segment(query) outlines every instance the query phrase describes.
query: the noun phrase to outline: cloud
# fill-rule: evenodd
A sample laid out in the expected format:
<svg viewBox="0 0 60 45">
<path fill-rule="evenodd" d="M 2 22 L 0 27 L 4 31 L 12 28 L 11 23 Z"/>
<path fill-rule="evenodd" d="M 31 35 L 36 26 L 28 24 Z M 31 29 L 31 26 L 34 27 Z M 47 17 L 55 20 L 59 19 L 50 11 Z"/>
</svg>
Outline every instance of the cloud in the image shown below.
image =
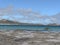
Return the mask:
<svg viewBox="0 0 60 45">
<path fill-rule="evenodd" d="M 15 21 L 22 21 L 23 20 L 27 22 L 32 22 L 36 20 L 37 18 L 38 16 L 39 18 L 39 13 L 35 12 L 33 12 L 31 8 L 26 9 L 24 8 L 17 9 L 13 10 L 15 9 L 11 6 L 9 6 L 5 8 L 0 8 L 0 16 L 1 18 L 0 19 L 3 19 L 4 16 L 7 20 L 8 17 L 8 19 L 11 19 Z M 20 17 L 23 16 L 22 18 Z M 5 17 L 7 16 L 7 18 Z M 16 16 L 17 16 L 17 17 L 16 18 Z"/>
<path fill-rule="evenodd" d="M 18 8 L 18 13 L 25 16 L 29 16 L 32 17 L 32 16 L 40 18 L 41 17 L 43 17 L 37 12 L 32 11 L 32 9 L 31 8 L 27 9 L 21 8 L 19 10 Z"/>
<path fill-rule="evenodd" d="M 60 13 L 58 13 L 50 17 L 54 18 L 53 19 L 53 21 L 54 21 L 58 24 L 60 24 Z"/>
<path fill-rule="evenodd" d="M 21 9 L 17 9 L 17 12 L 23 15 L 27 15 L 31 14 L 32 10 L 33 9 L 28 8 L 30 9 L 19 8 Z"/>
<path fill-rule="evenodd" d="M 40 13 L 36 12 L 35 12 L 30 8 L 26 9 L 23 8 L 17 9 L 17 11 L 19 14 L 25 16 L 21 19 L 29 20 L 27 21 L 32 20 L 32 21 L 30 22 L 35 21 L 37 20 L 38 22 L 38 18 L 39 19 L 43 17 Z"/>
<path fill-rule="evenodd" d="M 40 23 L 46 23 L 44 24 L 53 23 L 60 23 L 60 13 L 57 14 L 53 16 L 49 16 L 45 15 L 43 16 L 39 13 L 34 11 L 30 8 L 26 9 L 24 8 L 14 9 L 14 7 L 13 6 L 9 6 L 5 8 L 0 8 L 0 15 L 1 19 L 0 17 L 1 20 L 3 16 L 8 16 L 10 20 L 11 19 L 16 21 L 20 21 L 24 22 L 22 21 L 27 22 Z"/>
</svg>

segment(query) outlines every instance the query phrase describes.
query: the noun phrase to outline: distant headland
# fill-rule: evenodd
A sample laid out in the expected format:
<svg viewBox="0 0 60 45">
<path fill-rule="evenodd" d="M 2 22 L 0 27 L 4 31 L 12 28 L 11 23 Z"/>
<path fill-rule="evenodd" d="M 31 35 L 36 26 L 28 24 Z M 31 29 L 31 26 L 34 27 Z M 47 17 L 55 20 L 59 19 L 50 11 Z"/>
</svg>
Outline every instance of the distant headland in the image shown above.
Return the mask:
<svg viewBox="0 0 60 45">
<path fill-rule="evenodd" d="M 0 25 L 34 25 L 45 26 L 60 26 L 60 25 L 59 25 L 55 23 L 51 23 L 46 25 L 42 24 L 38 24 L 28 23 L 24 23 L 15 21 L 3 19 L 1 20 L 0 21 Z"/>
</svg>

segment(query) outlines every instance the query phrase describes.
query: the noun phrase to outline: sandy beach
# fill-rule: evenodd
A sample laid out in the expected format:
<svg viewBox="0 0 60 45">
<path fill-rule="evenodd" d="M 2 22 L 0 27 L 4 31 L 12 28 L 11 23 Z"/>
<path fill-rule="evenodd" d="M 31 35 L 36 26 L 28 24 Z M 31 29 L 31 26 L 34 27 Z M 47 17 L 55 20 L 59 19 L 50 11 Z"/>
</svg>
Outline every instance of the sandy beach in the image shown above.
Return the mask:
<svg viewBox="0 0 60 45">
<path fill-rule="evenodd" d="M 12 31 L 0 31 L 0 45 L 60 45 L 60 32 L 48 32 L 34 31 L 27 31 L 23 30 L 25 31 L 19 30 L 14 30 L 16 31 L 10 30 Z"/>
</svg>

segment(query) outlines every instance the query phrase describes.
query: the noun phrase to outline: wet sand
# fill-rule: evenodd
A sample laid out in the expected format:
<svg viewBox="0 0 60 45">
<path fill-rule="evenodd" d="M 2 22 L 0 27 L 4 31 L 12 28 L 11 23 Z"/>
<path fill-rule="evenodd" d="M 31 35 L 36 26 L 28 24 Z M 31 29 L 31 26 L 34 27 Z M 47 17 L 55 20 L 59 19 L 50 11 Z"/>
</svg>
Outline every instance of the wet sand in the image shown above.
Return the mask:
<svg viewBox="0 0 60 45">
<path fill-rule="evenodd" d="M 25 31 L 19 30 L 14 30 L 16 31 L 10 30 L 12 31 L 0 31 L 0 45 L 60 45 L 60 32 L 48 32 L 34 31 L 27 31 L 23 30 Z"/>
</svg>

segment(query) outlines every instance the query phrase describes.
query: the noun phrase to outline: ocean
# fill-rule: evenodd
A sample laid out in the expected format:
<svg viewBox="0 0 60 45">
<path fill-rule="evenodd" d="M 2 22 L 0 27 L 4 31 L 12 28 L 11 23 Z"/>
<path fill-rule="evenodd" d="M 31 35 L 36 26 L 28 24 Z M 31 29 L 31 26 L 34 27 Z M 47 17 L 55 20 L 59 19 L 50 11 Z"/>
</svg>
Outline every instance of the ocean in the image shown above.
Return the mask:
<svg viewBox="0 0 60 45">
<path fill-rule="evenodd" d="M 27 30 L 36 31 L 34 30 L 43 31 L 47 31 L 46 28 L 48 28 L 50 32 L 51 31 L 60 31 L 60 26 L 38 26 L 26 25 L 0 25 L 0 30 Z"/>
</svg>

